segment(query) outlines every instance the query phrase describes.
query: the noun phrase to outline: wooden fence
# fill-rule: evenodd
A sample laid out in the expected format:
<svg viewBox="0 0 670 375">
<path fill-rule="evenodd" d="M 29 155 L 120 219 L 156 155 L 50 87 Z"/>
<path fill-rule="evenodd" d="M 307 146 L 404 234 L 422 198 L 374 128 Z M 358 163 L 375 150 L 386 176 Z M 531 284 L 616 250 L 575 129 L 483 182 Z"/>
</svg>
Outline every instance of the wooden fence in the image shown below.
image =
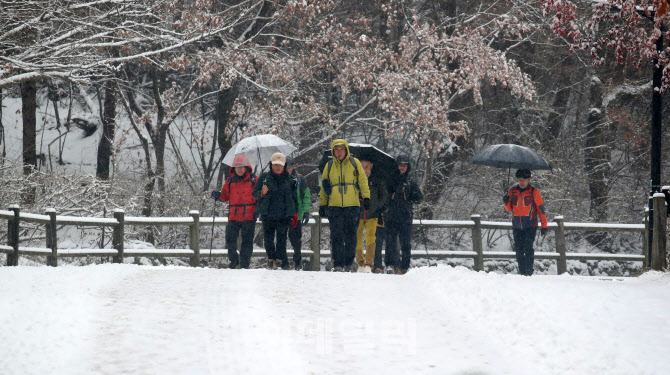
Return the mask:
<svg viewBox="0 0 670 375">
<path fill-rule="evenodd" d="M 7 211 L 0 209 L 0 219 L 7 220 L 7 245 L 0 245 L 0 253 L 7 253 L 7 265 L 18 265 L 19 255 L 41 255 L 47 258 L 46 265 L 57 266 L 59 258 L 91 256 L 112 257 L 113 262 L 121 263 L 125 257 L 188 257 L 192 266 L 199 266 L 201 256 L 227 257 L 227 249 L 208 249 L 201 255 L 200 238 L 202 227 L 225 226 L 228 222 L 226 217 L 201 217 L 198 211 L 190 211 L 188 217 L 172 218 L 150 217 L 125 217 L 123 210 L 116 210 L 111 218 L 98 218 L 59 216 L 54 209 L 47 209 L 44 215 L 21 213 L 18 205 L 11 205 Z M 660 270 L 666 267 L 666 210 L 663 193 L 653 196 L 654 204 L 654 234 L 651 253 L 649 252 L 648 233 L 648 218 L 641 224 L 566 223 L 562 216 L 556 216 L 547 228 L 555 232 L 555 252 L 535 252 L 535 259 L 553 259 L 557 261 L 557 272 L 561 274 L 567 272 L 567 260 L 593 260 L 638 261 L 643 262 L 643 268 L 650 264 L 652 269 Z M 483 251 L 482 230 L 487 229 L 512 230 L 511 222 L 482 221 L 480 215 L 472 215 L 470 220 L 458 221 L 432 220 L 414 221 L 415 228 L 421 225 L 425 228 L 451 228 L 470 229 L 472 236 L 472 251 L 432 250 L 414 250 L 413 255 L 434 258 L 470 258 L 474 260 L 474 269 L 480 271 L 484 269 L 484 259 L 515 259 L 515 252 L 505 252 Z M 565 231 L 613 231 L 640 232 L 642 239 L 641 254 L 575 253 L 566 251 Z M 168 226 L 189 228 L 189 249 L 184 249 L 125 249 L 125 226 Z M 59 249 L 57 231 L 59 226 L 112 227 L 112 249 Z M 328 221 L 313 214 L 306 227 L 310 228 L 311 236 L 309 250 L 303 250 L 303 254 L 310 259 L 311 270 L 319 271 L 321 257 L 330 257 L 330 252 L 320 247 L 322 228 L 328 225 Z M 44 248 L 22 247 L 19 240 L 21 222 L 41 224 L 46 226 L 46 244 Z M 253 255 L 258 256 L 266 255 L 263 250 L 255 249 Z"/>
</svg>

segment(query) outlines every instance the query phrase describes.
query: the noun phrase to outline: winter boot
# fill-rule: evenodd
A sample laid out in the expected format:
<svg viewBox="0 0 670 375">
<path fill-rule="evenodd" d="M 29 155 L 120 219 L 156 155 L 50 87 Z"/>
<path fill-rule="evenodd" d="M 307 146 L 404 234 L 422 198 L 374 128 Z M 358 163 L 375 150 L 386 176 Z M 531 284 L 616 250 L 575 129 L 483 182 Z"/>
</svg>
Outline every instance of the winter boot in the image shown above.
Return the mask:
<svg viewBox="0 0 670 375">
<path fill-rule="evenodd" d="M 337 266 L 333 268 L 333 272 L 343 272 L 344 270 L 344 268 L 340 266 Z"/>
<path fill-rule="evenodd" d="M 376 274 L 380 274 L 384 273 L 384 270 L 381 268 L 377 267 L 376 266 L 372 272 Z"/>
<path fill-rule="evenodd" d="M 403 275 L 407 273 L 407 269 L 396 268 L 395 270 L 395 274 L 398 275 Z"/>
<path fill-rule="evenodd" d="M 275 265 L 274 264 L 274 260 L 270 259 L 268 259 L 267 268 L 267 269 L 272 270 L 272 269 L 276 269 Z"/>
<path fill-rule="evenodd" d="M 275 260 L 274 263 L 273 270 L 278 270 L 276 269 L 282 270 L 282 260 Z"/>
<path fill-rule="evenodd" d="M 387 264 L 385 271 L 386 274 L 394 274 L 395 272 L 395 267 L 388 265 Z"/>
<path fill-rule="evenodd" d="M 372 269 L 370 265 L 366 265 L 362 267 L 360 268 L 359 267 L 359 272 L 361 272 L 360 269 L 362 268 L 363 270 L 362 272 L 365 273 L 371 273 Z"/>
</svg>

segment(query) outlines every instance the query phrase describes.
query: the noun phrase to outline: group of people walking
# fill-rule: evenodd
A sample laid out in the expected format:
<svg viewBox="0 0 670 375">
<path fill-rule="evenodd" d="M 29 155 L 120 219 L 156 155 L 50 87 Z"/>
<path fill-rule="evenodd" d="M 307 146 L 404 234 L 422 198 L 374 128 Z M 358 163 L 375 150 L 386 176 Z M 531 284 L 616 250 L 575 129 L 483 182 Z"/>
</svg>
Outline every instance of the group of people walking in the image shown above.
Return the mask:
<svg viewBox="0 0 670 375">
<path fill-rule="evenodd" d="M 411 178 L 411 163 L 407 154 L 396 157 L 397 168 L 387 179 L 375 172 L 373 160 L 359 159 L 351 155 L 346 140 L 336 139 L 331 144 L 332 159 L 323 168 L 319 200 L 319 215 L 329 220 L 333 272 L 364 272 L 404 274 L 410 268 L 411 252 L 411 237 L 414 207 L 424 199 L 416 180 Z M 302 270 L 301 244 L 302 227 L 308 223 L 311 204 L 311 194 L 303 177 L 297 173 L 293 159 L 277 152 L 271 158 L 269 171 L 255 177 L 247 157 L 240 155 L 236 156 L 221 191 L 212 191 L 212 198 L 229 203 L 228 223 L 225 236 L 231 268 L 249 268 L 252 253 L 255 224 L 258 216 L 263 224 L 264 244 L 270 269 L 290 269 L 287 253 L 287 237 L 294 249 L 293 269 Z M 548 229 L 543 200 L 539 190 L 530 185 L 531 173 L 529 169 L 519 169 L 516 174 L 518 183 L 503 196 L 505 210 L 513 212 L 513 239 L 520 274 L 531 276 L 533 272 L 534 253 L 533 246 L 539 219 L 543 237 Z M 241 253 L 237 253 L 237 239 L 241 232 Z M 382 263 L 382 250 L 386 243 L 385 268 Z"/>
<path fill-rule="evenodd" d="M 301 245 L 302 227 L 309 219 L 309 212 L 311 203 L 310 192 L 304 179 L 296 172 L 293 159 L 280 153 L 275 153 L 271 158 L 269 171 L 257 177 L 252 174 L 252 168 L 247 158 L 242 155 L 237 155 L 229 171 L 231 177 L 227 178 L 221 190 L 212 192 L 212 198 L 229 203 L 228 223 L 225 236 L 229 259 L 229 268 L 249 268 L 252 253 L 255 224 L 259 215 L 263 223 L 264 245 L 268 258 L 268 269 L 290 269 L 286 250 L 288 237 L 294 249 L 293 261 L 295 270 L 302 269 Z M 241 230 L 241 252 L 237 253 L 237 240 Z"/>
<path fill-rule="evenodd" d="M 375 174 L 373 160 L 360 160 L 351 155 L 347 141 L 339 139 L 331 143 L 332 158 L 323 169 L 319 201 L 319 215 L 329 219 L 331 250 L 334 271 L 384 272 L 381 253 L 386 242 L 386 272 L 403 274 L 409 269 L 411 253 L 411 225 L 413 217 L 413 205 L 420 203 L 423 197 L 417 183 L 408 176 L 411 169 L 409 157 L 402 155 L 397 158 L 398 168 L 388 181 Z M 249 268 L 252 253 L 255 223 L 258 217 L 263 222 L 264 245 L 268 260 L 268 269 L 290 269 L 286 248 L 288 238 L 294 250 L 293 269 L 302 270 L 301 244 L 302 227 L 308 223 L 311 203 L 311 194 L 306 182 L 296 170 L 293 159 L 277 152 L 271 158 L 269 171 L 256 177 L 247 158 L 241 154 L 236 156 L 221 191 L 212 191 L 212 198 L 229 203 L 228 223 L 225 236 L 231 268 Z M 237 239 L 241 232 L 242 239 L 239 255 L 237 249 Z M 398 240 L 403 255 L 399 256 L 397 246 Z"/>
</svg>

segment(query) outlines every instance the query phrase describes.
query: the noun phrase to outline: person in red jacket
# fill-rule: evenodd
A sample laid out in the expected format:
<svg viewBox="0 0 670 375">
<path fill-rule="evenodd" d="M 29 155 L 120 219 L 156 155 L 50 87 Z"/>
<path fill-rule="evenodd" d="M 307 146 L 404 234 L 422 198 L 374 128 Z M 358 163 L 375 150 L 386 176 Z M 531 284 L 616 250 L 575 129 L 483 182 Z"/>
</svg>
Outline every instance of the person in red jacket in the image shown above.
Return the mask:
<svg viewBox="0 0 670 375">
<path fill-rule="evenodd" d="M 251 195 L 258 178 L 253 175 L 251 166 L 247 158 L 243 155 L 236 155 L 229 171 L 231 176 L 226 179 L 221 191 L 212 191 L 212 197 L 229 203 L 229 212 L 225 235 L 229 261 L 229 268 L 249 268 L 253 247 L 256 219 L 256 199 Z M 237 239 L 241 230 L 242 240 L 240 256 L 237 251 Z"/>
<path fill-rule="evenodd" d="M 533 243 L 535 239 L 536 235 L 539 217 L 541 224 L 541 235 L 545 236 L 547 232 L 547 221 L 545 213 L 545 208 L 543 199 L 539 190 L 530 185 L 531 173 L 530 169 L 520 169 L 516 171 L 516 176 L 518 184 L 511 188 L 503 197 L 504 206 L 506 210 L 513 212 L 513 231 L 514 247 L 519 270 L 519 274 L 529 276 L 533 275 L 534 254 Z"/>
</svg>

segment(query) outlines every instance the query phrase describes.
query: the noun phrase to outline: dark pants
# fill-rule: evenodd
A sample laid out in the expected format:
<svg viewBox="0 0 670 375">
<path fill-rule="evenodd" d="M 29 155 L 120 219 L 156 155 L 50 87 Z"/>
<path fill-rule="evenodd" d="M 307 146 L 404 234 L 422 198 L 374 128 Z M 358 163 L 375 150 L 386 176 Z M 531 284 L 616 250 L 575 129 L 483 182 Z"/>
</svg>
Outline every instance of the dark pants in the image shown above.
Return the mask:
<svg viewBox="0 0 670 375">
<path fill-rule="evenodd" d="M 373 268 L 383 268 L 382 259 L 382 253 L 383 247 L 386 242 L 386 230 L 385 226 L 377 226 L 376 233 L 376 240 L 375 245 L 376 243 L 374 263 Z"/>
<path fill-rule="evenodd" d="M 255 229 L 255 220 L 248 221 L 229 221 L 226 227 L 225 236 L 230 264 L 230 268 L 234 268 L 239 265 L 243 268 L 249 268 L 253 249 L 253 241 Z M 239 257 L 237 250 L 237 240 L 240 232 L 242 236 L 242 241 Z"/>
<path fill-rule="evenodd" d="M 355 258 L 355 252 L 357 237 L 357 230 L 359 219 L 360 207 L 328 207 L 328 217 L 331 235 L 331 251 L 334 267 L 342 267 L 351 266 Z"/>
<path fill-rule="evenodd" d="M 402 222 L 386 221 L 387 240 L 386 257 L 386 266 L 390 265 L 405 270 L 409 269 L 411 256 L 411 222 L 406 223 Z M 397 245 L 397 240 L 399 237 L 402 254 L 402 259 L 399 261 Z"/>
<path fill-rule="evenodd" d="M 519 270 L 519 274 L 529 276 L 533 275 L 534 255 L 533 243 L 536 237 L 537 227 L 531 227 L 524 229 L 513 229 L 514 247 Z"/>
<path fill-rule="evenodd" d="M 289 225 L 288 232 L 288 237 L 293 248 L 294 252 L 293 259 L 297 268 L 301 264 L 302 256 L 301 258 L 302 234 L 302 223 L 299 221 L 295 228 Z"/>
<path fill-rule="evenodd" d="M 264 246 L 269 260 L 280 260 L 284 261 L 286 257 L 287 231 L 292 219 L 277 219 L 279 220 L 263 218 L 264 242 Z M 276 236 L 276 245 L 275 242 L 275 234 Z"/>
</svg>

